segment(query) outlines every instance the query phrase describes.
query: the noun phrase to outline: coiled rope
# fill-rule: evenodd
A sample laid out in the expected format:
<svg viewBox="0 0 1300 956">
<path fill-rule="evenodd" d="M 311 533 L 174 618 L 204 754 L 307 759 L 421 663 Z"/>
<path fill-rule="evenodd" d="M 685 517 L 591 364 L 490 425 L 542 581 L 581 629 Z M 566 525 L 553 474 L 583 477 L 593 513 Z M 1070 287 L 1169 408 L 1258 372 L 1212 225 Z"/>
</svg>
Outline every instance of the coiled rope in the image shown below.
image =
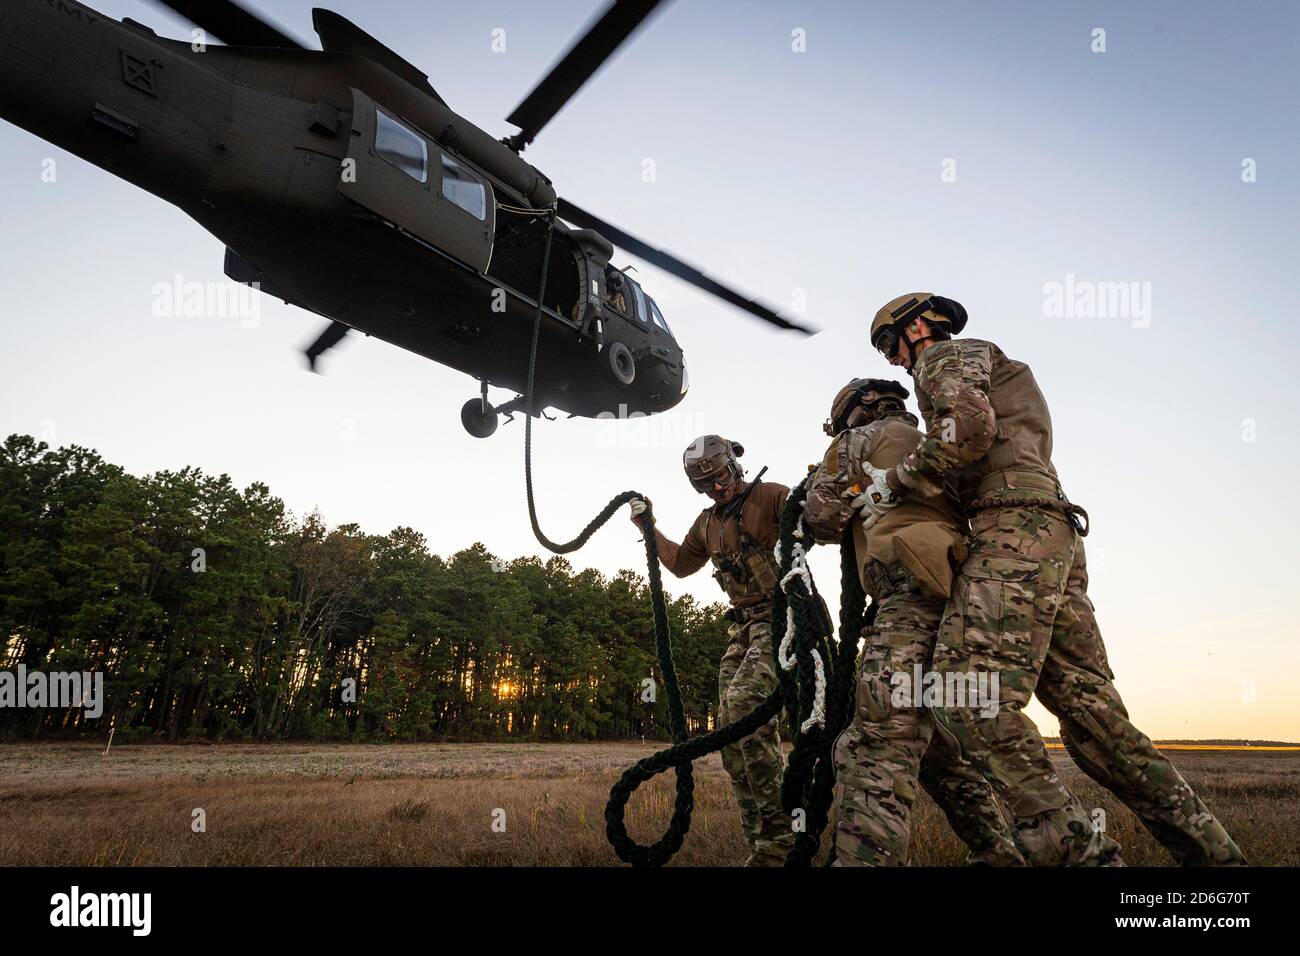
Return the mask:
<svg viewBox="0 0 1300 956">
<path fill-rule="evenodd" d="M 643 532 L 654 621 L 656 652 L 665 690 L 672 745 L 635 763 L 613 786 L 605 810 L 606 836 L 620 860 L 636 866 L 663 866 L 680 849 L 689 830 L 694 804 L 693 761 L 748 737 L 786 709 L 796 730 L 783 788 L 785 811 L 806 810 L 806 827 L 796 833 L 795 844 L 786 861 L 787 866 L 808 865 L 816 854 L 833 797 L 834 775 L 830 746 L 851 717 L 850 702 L 864 598 L 857 576 L 851 535 L 847 529 L 841 547 L 843 586 L 838 654 L 831 656 L 828 639 L 816 625 L 811 601 L 820 601 L 806 563 L 802 514 L 807 478 L 791 491 L 782 513 L 780 538 L 777 548 L 781 582 L 772 594 L 772 640 L 779 686 L 748 715 L 711 732 L 688 739 L 685 715 L 672 655 L 671 641 L 650 501 L 640 492 L 626 491 L 614 496 L 574 539 L 557 544 L 545 535 L 538 522 L 532 476 L 531 442 L 536 364 L 556 215 L 549 214 L 529 359 L 525 403 L 525 484 L 530 522 L 536 539 L 552 553 L 567 554 L 578 550 L 625 504 L 638 497 L 647 503 L 638 523 Z M 655 843 L 643 846 L 628 835 L 624 817 L 627 803 L 638 786 L 670 768 L 676 771 L 676 796 L 669 826 Z"/>
</svg>

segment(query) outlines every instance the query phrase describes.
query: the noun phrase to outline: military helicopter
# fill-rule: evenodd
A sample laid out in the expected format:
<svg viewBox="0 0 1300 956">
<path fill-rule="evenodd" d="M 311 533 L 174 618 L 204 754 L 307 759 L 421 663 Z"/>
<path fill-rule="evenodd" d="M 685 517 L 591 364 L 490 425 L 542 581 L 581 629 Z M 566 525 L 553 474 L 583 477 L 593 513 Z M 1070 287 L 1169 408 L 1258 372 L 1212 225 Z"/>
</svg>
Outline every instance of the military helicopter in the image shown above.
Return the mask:
<svg viewBox="0 0 1300 956">
<path fill-rule="evenodd" d="M 486 437 L 526 401 L 521 394 L 495 408 L 488 402 L 488 385 L 523 391 L 548 239 L 549 251 L 533 408 L 552 407 L 575 416 L 662 412 L 679 403 L 688 387 L 684 354 L 658 306 L 635 279 L 611 265 L 615 245 L 781 329 L 810 331 L 558 196 L 549 179 L 519 155 L 550 120 L 659 5 L 659 0 L 615 0 L 507 118 L 520 131 L 499 141 L 452 110 L 421 71 L 342 16 L 317 7 L 311 16 L 322 50 L 308 49 L 233 0 L 158 0 L 227 46 L 167 39 L 132 19 L 114 20 L 72 0 L 6 0 L 0 19 L 0 116 L 179 207 L 226 245 L 225 275 L 329 320 L 305 352 L 310 368 L 352 328 L 479 378 L 481 393 L 462 407 L 462 423 L 473 436 Z"/>
</svg>

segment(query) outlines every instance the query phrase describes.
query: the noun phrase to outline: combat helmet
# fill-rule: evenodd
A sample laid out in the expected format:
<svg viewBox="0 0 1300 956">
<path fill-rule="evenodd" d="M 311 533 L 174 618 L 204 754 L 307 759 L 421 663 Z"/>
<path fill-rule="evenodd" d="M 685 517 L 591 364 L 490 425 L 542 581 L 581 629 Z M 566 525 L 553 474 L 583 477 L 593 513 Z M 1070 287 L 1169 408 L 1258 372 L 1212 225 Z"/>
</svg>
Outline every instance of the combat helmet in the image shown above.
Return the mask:
<svg viewBox="0 0 1300 956">
<path fill-rule="evenodd" d="M 862 407 L 869 413 L 868 423 L 891 414 L 905 414 L 904 400 L 909 397 L 909 391 L 897 381 L 869 378 L 854 378 L 838 392 L 833 401 L 830 416 L 823 424 L 823 431 L 832 438 L 848 427 L 848 420 L 855 409 Z"/>
<path fill-rule="evenodd" d="M 702 493 L 708 493 L 716 482 L 724 487 L 740 481 L 744 472 L 738 461 L 745 451 L 742 445 L 713 434 L 698 437 L 689 445 L 683 454 L 683 465 L 688 478 L 695 489 Z"/>
<path fill-rule="evenodd" d="M 962 331 L 967 323 L 967 313 L 963 306 L 954 300 L 923 292 L 902 295 L 889 301 L 876 312 L 871 325 L 870 338 L 872 345 L 888 359 L 892 359 L 901 343 L 907 346 L 911 366 L 914 368 L 916 361 L 915 344 L 909 341 L 903 331 L 907 324 L 918 318 L 924 318 L 936 332 L 936 337 L 947 338 Z"/>
</svg>

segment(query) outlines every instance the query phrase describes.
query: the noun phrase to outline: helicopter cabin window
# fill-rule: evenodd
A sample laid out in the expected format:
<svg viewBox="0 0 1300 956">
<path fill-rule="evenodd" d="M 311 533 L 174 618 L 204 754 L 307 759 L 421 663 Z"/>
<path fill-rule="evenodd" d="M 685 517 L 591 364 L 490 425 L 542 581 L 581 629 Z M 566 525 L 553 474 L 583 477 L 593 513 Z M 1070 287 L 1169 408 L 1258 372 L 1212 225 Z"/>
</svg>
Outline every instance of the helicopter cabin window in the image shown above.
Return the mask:
<svg viewBox="0 0 1300 956">
<path fill-rule="evenodd" d="M 404 172 L 420 183 L 427 182 L 427 144 L 423 138 L 381 111 L 376 109 L 375 154 Z"/>
<path fill-rule="evenodd" d="M 654 300 L 647 297 L 651 312 L 651 314 L 654 324 L 671 336 L 672 334 L 662 314 Z"/>
<path fill-rule="evenodd" d="M 469 171 L 452 160 L 444 154 L 441 158 L 442 166 L 442 184 L 441 191 L 443 197 L 471 214 L 481 221 L 486 220 L 486 188 Z"/>
</svg>

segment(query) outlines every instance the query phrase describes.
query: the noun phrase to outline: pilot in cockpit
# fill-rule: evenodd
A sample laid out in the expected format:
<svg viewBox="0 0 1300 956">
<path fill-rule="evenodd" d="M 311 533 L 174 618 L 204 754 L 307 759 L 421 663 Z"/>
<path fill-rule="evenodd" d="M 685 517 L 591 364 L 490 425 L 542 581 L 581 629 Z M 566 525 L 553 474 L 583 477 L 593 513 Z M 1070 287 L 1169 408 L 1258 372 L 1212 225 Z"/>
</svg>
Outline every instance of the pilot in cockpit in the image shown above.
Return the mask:
<svg viewBox="0 0 1300 956">
<path fill-rule="evenodd" d="M 623 292 L 625 278 L 622 272 L 611 267 L 606 267 L 606 302 L 613 308 L 625 314 L 628 312 Z"/>
</svg>

